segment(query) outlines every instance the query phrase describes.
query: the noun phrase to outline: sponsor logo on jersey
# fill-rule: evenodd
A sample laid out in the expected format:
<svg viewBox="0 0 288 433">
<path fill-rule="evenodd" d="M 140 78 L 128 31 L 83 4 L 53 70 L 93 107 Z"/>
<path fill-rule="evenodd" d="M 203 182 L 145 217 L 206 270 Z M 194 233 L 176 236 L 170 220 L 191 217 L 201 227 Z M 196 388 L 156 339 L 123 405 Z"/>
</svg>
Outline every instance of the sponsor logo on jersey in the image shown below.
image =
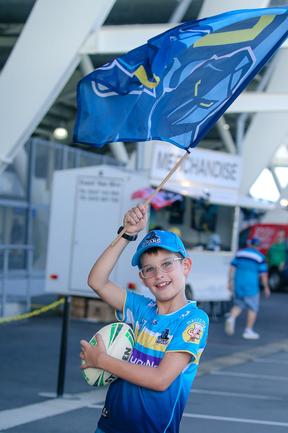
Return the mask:
<svg viewBox="0 0 288 433">
<path fill-rule="evenodd" d="M 190 310 L 187 310 L 185 313 L 181 314 L 179 318 L 181 319 L 184 318 L 190 314 Z"/>
<path fill-rule="evenodd" d="M 202 324 L 197 322 L 193 322 L 193 323 L 187 326 L 187 327 L 182 334 L 183 340 L 186 342 L 199 343 L 203 335 L 203 329 L 204 329 Z"/>
<path fill-rule="evenodd" d="M 170 339 L 169 333 L 169 329 L 167 328 L 157 337 L 156 342 L 157 344 L 161 344 L 166 345 L 169 343 Z"/>
<path fill-rule="evenodd" d="M 161 360 L 161 358 L 146 354 L 134 348 L 131 356 L 129 362 L 133 364 L 135 364 L 153 367 L 157 367 L 159 364 Z"/>
<path fill-rule="evenodd" d="M 156 303 L 155 301 L 150 301 L 148 305 L 146 306 L 151 307 L 155 307 Z"/>
</svg>

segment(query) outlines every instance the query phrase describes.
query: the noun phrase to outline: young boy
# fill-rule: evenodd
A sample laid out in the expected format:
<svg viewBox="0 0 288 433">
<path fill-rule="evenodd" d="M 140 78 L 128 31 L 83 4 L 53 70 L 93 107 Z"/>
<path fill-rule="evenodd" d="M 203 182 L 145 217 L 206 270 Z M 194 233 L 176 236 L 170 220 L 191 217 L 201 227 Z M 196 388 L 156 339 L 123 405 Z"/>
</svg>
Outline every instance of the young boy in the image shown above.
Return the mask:
<svg viewBox="0 0 288 433">
<path fill-rule="evenodd" d="M 139 276 L 155 297 L 155 301 L 127 290 L 123 290 L 109 280 L 109 275 L 122 252 L 130 240 L 135 240 L 139 232 L 147 225 L 147 208 L 143 205 L 139 205 L 127 212 L 124 218 L 125 234 L 116 244 L 108 247 L 94 264 L 88 279 L 88 284 L 102 299 L 117 310 L 117 318 L 131 324 L 135 333 L 136 341 L 129 363 L 107 356 L 101 336 L 97 336 L 97 347 L 92 347 L 87 341 L 81 340 L 82 351 L 80 356 L 84 363 L 81 368 L 94 367 L 104 369 L 119 377 L 109 387 L 105 403 L 96 433 L 177 433 L 186 401 L 197 371 L 199 360 L 205 346 L 208 332 L 208 318 L 205 312 L 197 308 L 196 302 L 188 302 L 185 296 L 185 280 L 191 269 L 192 264 L 179 237 L 174 233 L 158 230 L 150 231 L 140 243 L 132 259 L 132 265 L 139 267 Z"/>
</svg>

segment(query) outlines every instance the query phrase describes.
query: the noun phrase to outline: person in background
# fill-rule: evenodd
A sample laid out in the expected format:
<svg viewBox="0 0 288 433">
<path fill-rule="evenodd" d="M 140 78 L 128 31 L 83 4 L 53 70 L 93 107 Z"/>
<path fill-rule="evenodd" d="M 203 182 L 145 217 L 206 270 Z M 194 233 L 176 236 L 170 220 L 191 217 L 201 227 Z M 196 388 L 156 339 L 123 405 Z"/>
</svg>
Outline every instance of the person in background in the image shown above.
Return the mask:
<svg viewBox="0 0 288 433">
<path fill-rule="evenodd" d="M 280 230 L 277 236 L 276 242 L 269 248 L 267 255 L 267 258 L 269 269 L 274 268 L 276 268 L 281 271 L 284 268 L 286 259 L 286 242 L 285 244 L 286 235 L 284 230 Z"/>
<path fill-rule="evenodd" d="M 233 335 L 235 331 L 235 324 L 237 317 L 241 314 L 242 310 L 247 309 L 247 314 L 246 327 L 242 336 L 246 339 L 259 339 L 259 334 L 255 332 L 253 328 L 256 321 L 259 308 L 260 290 L 260 280 L 264 288 L 265 297 L 270 297 L 270 289 L 268 283 L 268 279 L 267 266 L 265 257 L 257 248 L 260 243 L 259 238 L 252 238 L 248 243 L 247 247 L 238 251 L 236 255 L 230 264 L 228 280 L 228 289 L 232 292 L 234 297 L 233 302 L 233 306 L 225 323 L 225 331 L 227 335 Z"/>
</svg>

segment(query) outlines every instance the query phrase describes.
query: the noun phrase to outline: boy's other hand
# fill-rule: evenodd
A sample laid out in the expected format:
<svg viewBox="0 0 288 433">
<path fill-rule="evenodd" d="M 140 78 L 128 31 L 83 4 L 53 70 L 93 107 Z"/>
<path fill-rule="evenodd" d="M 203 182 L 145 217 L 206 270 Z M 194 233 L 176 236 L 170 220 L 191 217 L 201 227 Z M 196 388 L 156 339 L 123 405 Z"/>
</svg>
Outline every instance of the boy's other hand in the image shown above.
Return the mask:
<svg viewBox="0 0 288 433">
<path fill-rule="evenodd" d="M 129 234 L 133 235 L 138 233 L 145 228 L 145 227 L 147 223 L 147 205 L 141 204 L 139 204 L 135 207 L 134 207 L 127 212 L 124 217 L 123 223 L 126 229 L 126 233 Z"/>
<path fill-rule="evenodd" d="M 106 354 L 106 350 L 105 345 L 102 338 L 100 334 L 96 334 L 97 345 L 95 346 L 90 345 L 90 343 L 85 340 L 80 340 L 81 350 L 80 357 L 82 361 L 84 361 L 80 367 L 82 369 L 89 368 L 87 367 L 98 368 L 102 368 L 101 365 L 101 357 Z"/>
</svg>

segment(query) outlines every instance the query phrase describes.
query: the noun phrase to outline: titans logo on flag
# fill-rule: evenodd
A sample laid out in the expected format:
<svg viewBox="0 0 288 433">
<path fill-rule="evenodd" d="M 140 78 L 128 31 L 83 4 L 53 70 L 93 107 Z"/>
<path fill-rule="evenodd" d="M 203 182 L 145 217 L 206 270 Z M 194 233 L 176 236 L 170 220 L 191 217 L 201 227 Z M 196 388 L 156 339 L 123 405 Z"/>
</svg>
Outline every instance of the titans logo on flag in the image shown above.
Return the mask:
<svg viewBox="0 0 288 433">
<path fill-rule="evenodd" d="M 78 111 L 75 132 L 75 141 L 93 144 L 100 147 L 109 142 L 118 141 L 136 141 L 157 139 L 167 141 L 185 149 L 195 146 L 286 38 L 288 34 L 288 8 L 261 9 L 234 11 L 213 17 L 183 24 L 149 40 L 147 44 L 133 50 L 96 70 L 80 81 L 78 88 Z"/>
</svg>

